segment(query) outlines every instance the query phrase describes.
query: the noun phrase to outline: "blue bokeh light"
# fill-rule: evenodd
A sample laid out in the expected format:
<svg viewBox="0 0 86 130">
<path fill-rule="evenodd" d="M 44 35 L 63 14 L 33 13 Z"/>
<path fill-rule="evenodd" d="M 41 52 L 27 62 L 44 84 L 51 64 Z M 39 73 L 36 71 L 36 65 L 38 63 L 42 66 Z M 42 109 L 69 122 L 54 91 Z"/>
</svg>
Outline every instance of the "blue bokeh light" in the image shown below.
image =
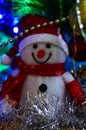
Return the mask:
<svg viewBox="0 0 86 130">
<path fill-rule="evenodd" d="M 19 21 L 17 17 L 14 17 L 13 25 L 14 23 L 14 25 L 18 23 Z"/>
<path fill-rule="evenodd" d="M 0 13 L 0 19 L 4 18 L 3 17 L 2 13 L 1 15 Z"/>
<path fill-rule="evenodd" d="M 17 26 L 13 28 L 13 32 L 15 33 L 18 33 L 19 32 L 19 28 Z"/>
</svg>

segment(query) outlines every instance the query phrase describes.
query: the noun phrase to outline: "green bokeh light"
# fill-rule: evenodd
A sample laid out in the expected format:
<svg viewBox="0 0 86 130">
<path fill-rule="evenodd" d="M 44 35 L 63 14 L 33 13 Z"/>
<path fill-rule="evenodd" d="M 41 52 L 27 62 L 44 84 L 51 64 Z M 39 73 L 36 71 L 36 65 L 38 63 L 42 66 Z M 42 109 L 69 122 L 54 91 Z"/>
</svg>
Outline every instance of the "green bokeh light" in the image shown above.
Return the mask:
<svg viewBox="0 0 86 130">
<path fill-rule="evenodd" d="M 9 42 L 10 38 L 11 37 L 7 36 L 2 32 L 0 32 L 0 46 L 1 44 L 0 49 L 0 56 L 1 56 L 9 51 L 10 49 L 13 45 L 14 44 Z M 4 42 L 7 42 L 7 44 L 4 44 Z"/>
<path fill-rule="evenodd" d="M 3 71 L 8 69 L 10 67 L 8 66 L 7 66 L 0 64 L 0 73 Z"/>
<path fill-rule="evenodd" d="M 10 49 L 13 45 L 14 44 L 9 42 L 10 37 L 6 35 L 2 32 L 0 32 L 0 45 L 1 43 L 0 50 L 0 73 L 5 70 L 9 68 L 10 67 L 2 64 L 1 63 L 1 57 L 2 55 L 7 53 L 7 51 L 8 53 Z M 4 42 L 8 42 L 7 43 L 5 46 Z"/>
</svg>

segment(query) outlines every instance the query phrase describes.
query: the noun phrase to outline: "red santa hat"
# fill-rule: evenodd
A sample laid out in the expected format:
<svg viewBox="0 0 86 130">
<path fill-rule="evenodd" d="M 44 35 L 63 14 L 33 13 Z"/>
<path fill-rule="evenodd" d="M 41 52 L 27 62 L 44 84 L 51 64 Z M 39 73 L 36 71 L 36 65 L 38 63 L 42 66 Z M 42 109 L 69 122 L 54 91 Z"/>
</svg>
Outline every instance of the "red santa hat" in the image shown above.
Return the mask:
<svg viewBox="0 0 86 130">
<path fill-rule="evenodd" d="M 68 49 L 67 45 L 65 41 L 60 34 L 58 36 L 58 28 L 57 23 L 59 22 L 58 20 L 54 21 L 51 21 L 47 18 L 42 16 L 32 15 L 28 15 L 24 17 L 20 20 L 19 25 L 20 32 L 18 36 L 14 38 L 17 39 L 13 47 L 9 52 L 3 59 L 2 57 L 2 64 L 5 58 L 6 59 L 6 63 L 8 64 L 10 60 L 10 58 L 14 56 L 17 52 L 21 53 L 21 51 L 29 45 L 34 43 L 41 42 L 46 42 L 51 43 L 57 46 L 58 46 L 63 49 L 63 50 L 66 54 L 67 56 L 68 54 Z M 8 62 L 7 60 L 8 58 Z"/>
</svg>

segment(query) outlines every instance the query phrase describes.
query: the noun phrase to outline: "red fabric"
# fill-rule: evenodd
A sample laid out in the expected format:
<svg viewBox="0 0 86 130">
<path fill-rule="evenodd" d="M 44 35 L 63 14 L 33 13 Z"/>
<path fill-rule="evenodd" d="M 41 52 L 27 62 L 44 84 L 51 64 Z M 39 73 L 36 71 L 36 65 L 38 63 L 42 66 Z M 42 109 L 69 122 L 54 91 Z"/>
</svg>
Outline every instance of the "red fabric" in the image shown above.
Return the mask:
<svg viewBox="0 0 86 130">
<path fill-rule="evenodd" d="M 85 100 L 85 96 L 83 91 L 77 80 L 73 80 L 72 82 L 66 84 L 66 87 L 68 91 L 71 98 L 77 106 L 82 106 L 82 104 Z"/>
<path fill-rule="evenodd" d="M 16 42 L 7 54 L 9 57 L 14 57 L 18 52 L 18 44 Z"/>
<path fill-rule="evenodd" d="M 22 40 L 26 37 L 30 35 L 37 34 L 45 33 L 49 34 L 53 34 L 57 36 L 57 25 L 55 22 L 53 25 L 49 25 L 49 24 L 45 26 L 42 26 L 38 28 L 33 29 L 35 30 L 28 31 L 28 33 L 24 33 L 22 37 L 18 37 L 18 41 L 17 39 L 16 42 L 9 52 L 8 55 L 8 56 L 12 57 L 16 55 L 18 52 L 18 48 L 19 44 L 21 41 Z M 34 27 L 39 24 L 42 25 L 44 23 L 49 23 L 50 20 L 47 18 L 42 16 L 34 15 L 36 16 L 32 15 L 27 15 L 25 16 L 20 20 L 18 24 L 20 32 L 24 32 L 24 30 L 28 29 L 29 30 L 33 25 Z"/>
<path fill-rule="evenodd" d="M 19 70 L 20 68 L 20 73 L 14 78 L 10 76 L 9 76 L 7 81 L 4 82 L 3 87 L 3 88 L 0 95 L 2 99 L 3 98 L 7 95 L 8 95 L 10 100 L 16 101 L 16 108 L 18 105 L 20 100 L 20 96 L 22 91 L 24 80 L 25 82 L 26 77 L 28 74 L 42 76 L 57 76 L 61 75 L 65 73 L 64 66 L 64 64 L 63 63 L 55 64 L 51 64 L 35 65 L 29 65 L 23 64 L 25 63 L 21 61 L 20 57 L 16 57 L 15 60 L 18 64 Z"/>
<path fill-rule="evenodd" d="M 20 57 L 19 57 L 15 57 L 15 63 L 12 64 L 16 64 L 17 62 L 18 67 L 21 71 L 22 73 L 27 75 L 28 74 L 42 76 L 58 76 L 64 73 L 65 72 L 64 67 L 64 63 L 49 64 L 44 64 L 38 65 L 40 64 L 36 65 L 26 65 L 23 61 L 22 62 Z"/>
<path fill-rule="evenodd" d="M 27 15 L 23 17 L 19 22 L 19 27 L 21 32 L 25 30 L 26 29 L 30 29 L 33 25 L 35 28 L 38 24 L 41 25 L 45 23 L 49 23 L 50 21 L 51 20 L 43 16 L 37 15 Z M 28 32 L 26 35 L 28 35 L 29 33 L 29 35 L 33 34 L 44 33 L 53 34 L 57 36 L 57 30 L 58 26 L 55 22 L 54 24 L 49 24 L 45 26 L 41 26 L 33 30 Z"/>
</svg>

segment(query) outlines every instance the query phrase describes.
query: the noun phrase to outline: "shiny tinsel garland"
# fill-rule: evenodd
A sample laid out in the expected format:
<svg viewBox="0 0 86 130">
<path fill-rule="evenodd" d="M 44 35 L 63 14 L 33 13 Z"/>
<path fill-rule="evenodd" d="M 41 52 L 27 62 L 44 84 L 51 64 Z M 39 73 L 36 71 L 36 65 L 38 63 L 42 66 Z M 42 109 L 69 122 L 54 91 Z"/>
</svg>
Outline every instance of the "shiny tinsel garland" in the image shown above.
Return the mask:
<svg viewBox="0 0 86 130">
<path fill-rule="evenodd" d="M 53 110 L 54 116 L 50 116 L 51 111 L 50 109 L 43 98 L 40 101 L 40 103 L 36 100 L 33 102 L 30 98 L 25 105 L 22 104 L 19 108 L 19 109 L 12 108 L 11 105 L 7 105 L 9 104 L 4 101 L 6 100 L 2 101 L 1 100 L 0 107 L 1 105 L 0 110 L 0 130 L 86 130 L 86 107 L 85 107 L 78 109 L 74 106 L 74 104 L 69 103 L 67 99 L 65 105 L 62 104 L 62 109 L 60 111 L 56 111 L 56 107 L 55 110 L 54 112 Z"/>
</svg>

